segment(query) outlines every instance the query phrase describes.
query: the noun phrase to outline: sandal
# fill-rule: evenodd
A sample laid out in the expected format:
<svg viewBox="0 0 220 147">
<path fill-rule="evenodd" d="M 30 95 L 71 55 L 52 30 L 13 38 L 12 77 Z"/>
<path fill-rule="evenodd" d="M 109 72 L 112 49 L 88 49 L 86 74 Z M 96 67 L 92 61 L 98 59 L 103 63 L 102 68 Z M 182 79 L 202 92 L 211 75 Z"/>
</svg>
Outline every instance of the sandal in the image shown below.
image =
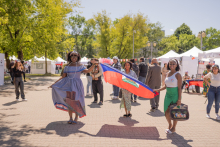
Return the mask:
<svg viewBox="0 0 220 147">
<path fill-rule="evenodd" d="M 127 117 L 129 116 L 126 114 L 122 116 Z"/>
<path fill-rule="evenodd" d="M 132 114 L 129 114 L 126 116 L 131 117 L 132 117 Z"/>
<path fill-rule="evenodd" d="M 73 120 L 74 119 L 71 119 L 66 123 L 71 124 L 72 124 Z"/>
</svg>

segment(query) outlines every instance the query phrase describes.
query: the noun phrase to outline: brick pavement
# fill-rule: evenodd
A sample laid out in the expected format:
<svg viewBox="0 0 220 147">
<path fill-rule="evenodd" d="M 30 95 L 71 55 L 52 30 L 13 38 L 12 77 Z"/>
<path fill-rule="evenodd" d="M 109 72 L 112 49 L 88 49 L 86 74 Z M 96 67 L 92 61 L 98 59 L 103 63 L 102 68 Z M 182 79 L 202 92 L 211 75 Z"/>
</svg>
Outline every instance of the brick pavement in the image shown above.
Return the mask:
<svg viewBox="0 0 220 147">
<path fill-rule="evenodd" d="M 112 91 L 112 86 L 108 84 L 104 83 L 104 105 L 100 106 L 96 104 L 92 104 L 93 98 L 89 96 L 85 98 L 87 116 L 80 119 L 77 125 L 68 125 L 67 122 L 69 118 L 67 112 L 56 110 L 52 102 L 51 93 L 51 89 L 46 88 L 59 77 L 35 77 L 29 82 L 25 83 L 25 93 L 28 100 L 27 102 L 15 102 L 14 86 L 9 84 L 0 87 L 0 111 L 0 146 L 41 146 L 80 147 L 111 147 L 115 146 L 120 147 L 135 147 L 158 146 L 163 147 L 180 146 L 187 147 L 192 146 L 198 147 L 202 146 L 216 147 L 220 146 L 219 137 L 220 139 L 220 123 L 214 119 L 214 110 L 212 107 L 211 114 L 212 119 L 206 119 L 205 114 L 206 104 L 204 104 L 206 99 L 201 95 L 183 93 L 183 103 L 188 104 L 190 113 L 190 120 L 183 122 L 178 122 L 176 133 L 171 135 L 166 135 L 164 132 L 168 125 L 164 116 L 163 109 L 163 102 L 165 91 L 161 92 L 161 97 L 159 109 L 155 112 L 151 113 L 149 112 L 150 108 L 149 100 L 145 99 L 138 99 L 137 103 L 132 103 L 132 118 L 123 118 L 124 110 L 119 109 L 120 100 L 111 100 L 110 94 Z M 86 84 L 86 78 L 82 77 L 84 88 Z"/>
</svg>

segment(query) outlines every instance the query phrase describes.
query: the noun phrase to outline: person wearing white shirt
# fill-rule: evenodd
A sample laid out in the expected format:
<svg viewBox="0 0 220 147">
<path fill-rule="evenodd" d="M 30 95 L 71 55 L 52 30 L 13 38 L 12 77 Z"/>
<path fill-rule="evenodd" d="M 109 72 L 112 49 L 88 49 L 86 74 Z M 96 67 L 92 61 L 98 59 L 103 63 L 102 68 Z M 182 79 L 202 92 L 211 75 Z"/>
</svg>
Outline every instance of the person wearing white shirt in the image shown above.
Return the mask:
<svg viewBox="0 0 220 147">
<path fill-rule="evenodd" d="M 220 96 L 220 73 L 219 66 L 217 65 L 213 65 L 212 68 L 212 72 L 208 73 L 205 77 L 204 75 L 204 80 L 209 86 L 210 87 L 208 93 L 208 98 L 207 113 L 206 117 L 209 118 L 210 118 L 210 112 L 214 99 L 215 101 L 215 107 L 216 119 L 219 120 L 220 120 L 220 116 L 218 114 L 219 110 Z M 210 78 L 211 82 L 210 84 L 207 79 Z"/>
</svg>

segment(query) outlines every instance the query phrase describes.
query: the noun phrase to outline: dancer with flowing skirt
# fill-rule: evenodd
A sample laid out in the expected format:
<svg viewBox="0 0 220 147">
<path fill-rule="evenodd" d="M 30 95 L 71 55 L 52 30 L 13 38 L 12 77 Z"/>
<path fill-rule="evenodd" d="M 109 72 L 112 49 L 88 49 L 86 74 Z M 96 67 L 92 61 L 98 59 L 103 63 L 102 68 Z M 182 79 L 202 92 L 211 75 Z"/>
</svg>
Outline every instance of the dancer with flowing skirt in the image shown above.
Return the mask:
<svg viewBox="0 0 220 147">
<path fill-rule="evenodd" d="M 90 73 L 93 69 L 96 66 L 92 65 L 89 69 L 87 69 L 79 62 L 81 58 L 80 54 L 75 51 L 71 52 L 70 51 L 67 55 L 68 65 L 66 65 L 63 72 L 62 77 L 58 80 L 52 85 L 48 88 L 52 88 L 52 96 L 53 102 L 56 108 L 61 110 L 68 111 L 70 118 L 70 119 L 67 124 L 76 124 L 79 116 L 80 118 L 86 116 L 85 106 L 84 97 L 84 89 L 83 84 L 81 78 L 80 80 L 81 73 Z M 73 113 L 75 113 L 75 118 L 73 121 L 72 114 Z"/>
</svg>

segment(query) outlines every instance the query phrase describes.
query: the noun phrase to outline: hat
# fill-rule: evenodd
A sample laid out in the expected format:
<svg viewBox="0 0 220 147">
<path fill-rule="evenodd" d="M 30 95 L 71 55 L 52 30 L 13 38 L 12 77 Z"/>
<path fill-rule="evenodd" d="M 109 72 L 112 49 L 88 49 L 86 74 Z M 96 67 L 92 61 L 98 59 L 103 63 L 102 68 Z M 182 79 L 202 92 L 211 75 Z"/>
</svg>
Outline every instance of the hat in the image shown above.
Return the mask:
<svg viewBox="0 0 220 147">
<path fill-rule="evenodd" d="M 212 66 L 212 68 L 215 67 L 219 69 L 219 66 L 216 64 Z"/>
<path fill-rule="evenodd" d="M 119 60 L 117 56 L 114 56 L 113 59 L 115 59 Z"/>
<path fill-rule="evenodd" d="M 16 62 L 21 62 L 21 60 L 19 59 L 17 59 Z"/>
</svg>

